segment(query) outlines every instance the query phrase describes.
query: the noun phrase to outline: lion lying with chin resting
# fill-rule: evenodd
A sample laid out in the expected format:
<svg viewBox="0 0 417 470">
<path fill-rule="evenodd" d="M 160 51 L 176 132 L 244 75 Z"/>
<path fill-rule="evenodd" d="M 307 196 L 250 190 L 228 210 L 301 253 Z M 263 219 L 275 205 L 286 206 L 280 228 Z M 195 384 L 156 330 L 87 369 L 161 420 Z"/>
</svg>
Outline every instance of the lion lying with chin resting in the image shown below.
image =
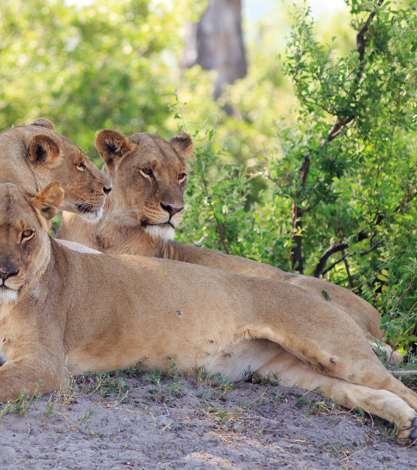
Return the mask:
<svg viewBox="0 0 417 470">
<path fill-rule="evenodd" d="M 396 424 L 400 442 L 417 439 L 417 395 L 392 376 L 373 353 L 361 328 L 337 307 L 288 283 L 238 275 L 186 263 L 133 256 L 79 253 L 59 244 L 48 236 L 46 219 L 53 216 L 63 197 L 63 190 L 55 183 L 33 196 L 25 195 L 12 184 L 0 184 L 0 346 L 4 363 L 0 369 L 0 401 L 15 399 L 20 392 L 51 391 L 64 384 L 66 371 L 75 374 L 128 367 L 140 361 L 146 366 L 167 369 L 172 358 L 180 371 L 187 372 L 202 366 L 210 373 L 219 373 L 231 380 L 244 379 L 250 370 L 262 376 L 276 375 L 285 385 L 294 385 L 317 391 L 348 408 L 361 408 Z"/>
<path fill-rule="evenodd" d="M 380 319 L 378 311 L 371 305 L 348 290 L 322 279 L 285 272 L 275 267 L 200 247 L 178 243 L 170 239 L 181 219 L 184 205 L 183 195 L 187 180 L 186 161 L 192 154 L 192 139 L 186 134 L 181 134 L 168 141 L 153 135 L 140 133 L 127 137 L 113 130 L 103 130 L 97 134 L 96 147 L 106 165 L 113 184 L 113 190 L 107 199 L 103 217 L 95 223 L 88 223 L 78 215 L 64 212 L 59 238 L 74 241 L 106 253 L 151 256 L 176 260 L 223 270 L 231 273 L 268 278 L 300 287 L 313 296 L 323 299 L 323 295 L 335 307 L 341 309 L 360 326 L 376 349 L 384 352 L 389 362 L 396 363 L 401 362 L 401 356 L 381 340 L 383 335 L 379 327 Z"/>
</svg>

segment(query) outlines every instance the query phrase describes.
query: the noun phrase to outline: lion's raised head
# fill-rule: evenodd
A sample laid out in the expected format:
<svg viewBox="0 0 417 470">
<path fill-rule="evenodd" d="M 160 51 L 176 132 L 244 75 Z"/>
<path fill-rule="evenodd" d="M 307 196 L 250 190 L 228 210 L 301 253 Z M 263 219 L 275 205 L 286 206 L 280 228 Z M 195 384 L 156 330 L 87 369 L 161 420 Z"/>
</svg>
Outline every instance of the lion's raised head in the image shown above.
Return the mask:
<svg viewBox="0 0 417 470">
<path fill-rule="evenodd" d="M 183 195 L 187 178 L 186 169 L 186 159 L 192 154 L 192 140 L 187 134 L 183 133 L 168 141 L 152 135 L 143 133 L 134 134 L 128 138 L 113 130 L 103 130 L 96 137 L 96 148 L 105 162 L 113 181 L 113 193 L 111 197 L 113 210 L 123 215 L 123 221 L 135 225 L 141 225 L 150 235 L 165 238 L 172 238 L 175 232 L 175 228 L 181 219 L 184 206 Z"/>
<path fill-rule="evenodd" d="M 15 301 L 22 289 L 43 274 L 49 260 L 49 248 L 47 228 L 47 220 L 52 218 L 55 214 L 64 197 L 64 190 L 56 183 L 52 183 L 34 196 L 26 194 L 15 185 L 11 183 L 0 183 L 0 303 L 5 303 Z"/>
<path fill-rule="evenodd" d="M 78 147 L 66 138 L 56 132 L 52 123 L 45 119 L 40 119 L 28 125 L 16 127 L 3 132 L 0 137 L 0 158 L 2 166 L 1 181 L 12 182 L 27 191 L 34 191 L 54 181 L 59 182 L 65 191 L 65 198 L 63 202 L 62 209 L 80 214 L 89 219 L 96 219 L 101 215 L 106 196 L 111 190 L 111 183 L 109 177 L 95 167 Z"/>
</svg>

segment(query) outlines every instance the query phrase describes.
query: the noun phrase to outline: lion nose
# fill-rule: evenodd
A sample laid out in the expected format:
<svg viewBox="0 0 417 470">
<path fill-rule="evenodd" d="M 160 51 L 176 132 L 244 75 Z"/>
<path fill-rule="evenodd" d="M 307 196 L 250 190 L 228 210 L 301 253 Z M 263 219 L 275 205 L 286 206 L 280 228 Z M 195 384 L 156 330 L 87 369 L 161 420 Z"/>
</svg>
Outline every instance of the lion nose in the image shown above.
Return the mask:
<svg viewBox="0 0 417 470">
<path fill-rule="evenodd" d="M 104 186 L 103 188 L 103 192 L 107 195 L 112 191 L 112 187 L 110 186 Z"/>
<path fill-rule="evenodd" d="M 3 282 L 7 280 L 9 278 L 13 276 L 16 276 L 19 272 L 19 270 L 13 265 L 6 265 L 0 267 L 0 277 L 3 281 Z"/>
<path fill-rule="evenodd" d="M 167 203 L 163 203 L 161 202 L 160 204 L 161 206 L 164 211 L 168 212 L 171 217 L 177 213 L 181 212 L 183 210 L 184 206 L 175 206 L 171 204 Z"/>
</svg>

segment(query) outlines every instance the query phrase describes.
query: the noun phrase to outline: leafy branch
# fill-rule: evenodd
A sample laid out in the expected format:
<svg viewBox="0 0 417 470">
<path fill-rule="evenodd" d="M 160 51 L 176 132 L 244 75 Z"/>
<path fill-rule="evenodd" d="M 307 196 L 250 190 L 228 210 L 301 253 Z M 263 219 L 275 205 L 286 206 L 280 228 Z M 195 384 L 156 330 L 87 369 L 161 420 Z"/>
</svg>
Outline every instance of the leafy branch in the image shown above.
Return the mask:
<svg viewBox="0 0 417 470">
<path fill-rule="evenodd" d="M 315 267 L 313 275 L 317 277 L 323 276 L 335 267 L 342 262 L 346 262 L 349 254 L 345 254 L 339 259 L 326 268 L 326 263 L 331 256 L 338 252 L 345 251 L 350 245 L 346 242 L 341 242 L 333 245 L 324 252 Z M 404 213 L 407 209 L 408 205 L 417 197 L 417 191 L 415 190 L 408 189 L 403 196 L 401 200 L 392 213 Z M 379 248 L 385 243 L 381 239 L 371 244 L 370 248 L 359 253 L 360 256 L 365 256 Z M 365 239 L 370 238 L 372 242 L 373 237 L 369 237 L 369 234 L 361 230 L 356 237 L 356 242 L 359 242 Z M 373 226 L 374 228 L 379 225 L 384 221 L 384 217 L 382 214 L 378 213 L 375 217 Z"/>
<path fill-rule="evenodd" d="M 299 187 L 296 196 L 293 200 L 291 213 L 292 235 L 291 264 L 293 269 L 301 273 L 304 273 L 303 238 L 303 217 L 306 211 L 298 201 L 303 199 L 306 191 L 306 185 L 310 170 L 312 155 L 310 151 L 304 155 L 298 174 L 299 182 Z M 378 0 L 376 4 L 376 8 L 371 12 L 363 25 L 358 32 L 356 38 L 356 48 L 358 55 L 358 64 L 354 78 L 348 94 L 350 103 L 356 101 L 360 84 L 363 78 L 366 62 L 366 48 L 369 41 L 368 35 L 370 26 L 376 15 L 377 10 L 382 4 L 384 0 Z M 320 152 L 345 131 L 348 126 L 355 119 L 356 115 L 351 106 L 349 114 L 341 114 L 336 117 L 336 121 L 330 129 L 327 135 L 320 145 L 318 151 Z"/>
</svg>

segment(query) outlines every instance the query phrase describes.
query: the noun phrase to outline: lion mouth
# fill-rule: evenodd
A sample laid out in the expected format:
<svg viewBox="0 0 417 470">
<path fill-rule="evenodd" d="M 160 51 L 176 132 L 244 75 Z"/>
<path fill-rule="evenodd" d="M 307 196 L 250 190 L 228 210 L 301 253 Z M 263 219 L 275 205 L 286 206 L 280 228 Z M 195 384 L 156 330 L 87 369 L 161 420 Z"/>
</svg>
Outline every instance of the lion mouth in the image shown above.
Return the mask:
<svg viewBox="0 0 417 470">
<path fill-rule="evenodd" d="M 6 285 L 6 281 L 0 278 L 0 291 L 5 290 L 16 291 L 19 289 L 16 289 L 10 286 Z"/>
<path fill-rule="evenodd" d="M 147 219 L 143 219 L 141 222 L 141 226 L 145 228 L 150 227 L 170 227 L 175 230 L 176 228 L 176 227 L 172 221 L 170 220 L 166 222 L 160 223 L 150 223 Z"/>
<path fill-rule="evenodd" d="M 79 213 L 86 219 L 90 221 L 94 222 L 98 221 L 101 217 L 103 213 L 103 208 L 101 207 L 97 208 L 97 207 L 91 204 L 87 203 L 77 203 L 79 204 L 75 204 L 75 206 Z"/>
</svg>

